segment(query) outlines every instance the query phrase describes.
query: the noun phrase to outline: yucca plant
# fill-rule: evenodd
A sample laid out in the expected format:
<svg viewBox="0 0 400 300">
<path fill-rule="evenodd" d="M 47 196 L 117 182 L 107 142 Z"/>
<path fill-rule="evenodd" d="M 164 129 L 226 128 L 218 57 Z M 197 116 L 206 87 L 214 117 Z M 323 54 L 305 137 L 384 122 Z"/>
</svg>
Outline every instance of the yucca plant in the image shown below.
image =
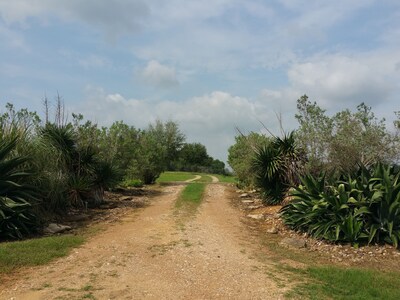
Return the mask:
<svg viewBox="0 0 400 300">
<path fill-rule="evenodd" d="M 299 182 L 299 177 L 302 173 L 305 158 L 301 151 L 297 148 L 293 131 L 282 138 L 277 137 L 270 143 L 257 149 L 252 166 L 256 176 L 256 184 L 262 190 L 264 202 L 268 204 L 278 204 L 282 202 L 289 188 Z"/>
<path fill-rule="evenodd" d="M 0 237 L 7 238 L 20 238 L 37 230 L 36 216 L 32 212 L 32 203 L 37 202 L 35 189 L 27 183 L 28 179 L 31 174 L 25 170 L 23 166 L 27 161 L 27 157 L 16 156 L 12 156 L 12 152 L 16 147 L 18 139 L 13 137 L 11 140 L 1 140 L 0 143 Z"/>
<path fill-rule="evenodd" d="M 49 146 L 48 152 L 54 157 L 54 165 L 52 170 L 50 170 L 54 177 L 66 183 L 65 195 L 68 200 L 68 205 L 77 207 L 82 206 L 90 198 L 92 190 L 94 186 L 94 166 L 96 162 L 96 151 L 90 146 L 80 147 L 72 126 L 58 126 L 49 123 L 41 129 L 41 135 L 45 144 Z"/>
</svg>

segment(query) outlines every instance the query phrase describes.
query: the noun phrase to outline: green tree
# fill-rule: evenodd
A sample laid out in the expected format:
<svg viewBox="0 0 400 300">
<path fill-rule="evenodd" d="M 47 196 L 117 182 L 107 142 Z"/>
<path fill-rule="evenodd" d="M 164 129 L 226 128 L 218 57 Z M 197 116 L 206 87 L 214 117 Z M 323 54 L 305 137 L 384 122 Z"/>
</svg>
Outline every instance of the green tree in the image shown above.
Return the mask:
<svg viewBox="0 0 400 300">
<path fill-rule="evenodd" d="M 252 132 L 247 135 L 239 135 L 235 137 L 235 144 L 231 146 L 228 150 L 228 162 L 238 180 L 239 186 L 246 187 L 254 187 L 256 182 L 256 176 L 252 168 L 252 163 L 254 159 L 255 155 L 255 150 L 269 144 L 270 138 L 264 135 Z"/>
<path fill-rule="evenodd" d="M 172 165 L 172 161 L 180 150 L 184 141 L 185 137 L 180 131 L 177 124 L 171 121 L 164 123 L 158 120 L 154 124 L 150 124 L 146 130 L 139 132 L 138 139 L 138 146 L 135 155 L 130 164 L 129 172 L 128 176 L 140 179 L 146 184 L 150 184 L 154 183 L 161 173 L 166 170 Z"/>
<path fill-rule="evenodd" d="M 333 122 L 329 117 L 325 115 L 325 111 L 318 106 L 316 102 L 312 103 L 306 95 L 304 95 L 297 100 L 297 108 L 298 112 L 295 116 L 301 127 L 296 132 L 296 140 L 300 147 L 306 151 L 307 155 L 309 171 L 314 173 L 318 173 L 322 166 L 328 162 L 329 148 L 331 141 L 333 129 Z"/>
<path fill-rule="evenodd" d="M 324 110 L 319 107 L 316 102 L 311 103 L 305 94 L 297 102 L 298 114 L 297 112 L 296 117 L 301 127 L 296 131 L 297 140 L 300 146 L 305 149 L 308 161 L 307 166 L 308 170 L 315 174 L 319 173 L 322 169 L 332 171 L 337 171 L 342 170 L 349 171 L 355 169 L 360 163 L 368 166 L 379 161 L 384 162 L 389 162 L 394 160 L 396 156 L 396 139 L 386 128 L 384 119 L 378 120 L 375 116 L 370 107 L 362 103 L 357 106 L 356 112 L 352 112 L 348 109 L 341 111 L 330 117 L 326 115 Z"/>
</svg>

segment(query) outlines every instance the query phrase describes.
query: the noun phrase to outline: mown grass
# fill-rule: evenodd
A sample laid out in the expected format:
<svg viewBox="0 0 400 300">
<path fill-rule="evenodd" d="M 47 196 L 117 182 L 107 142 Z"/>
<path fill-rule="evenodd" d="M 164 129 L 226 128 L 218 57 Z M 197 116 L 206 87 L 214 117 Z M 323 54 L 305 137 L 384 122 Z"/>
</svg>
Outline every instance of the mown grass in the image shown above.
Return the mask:
<svg viewBox="0 0 400 300">
<path fill-rule="evenodd" d="M 183 190 L 178 199 L 177 204 L 178 206 L 186 203 L 197 204 L 197 205 L 201 203 L 205 189 L 206 183 L 201 183 L 195 182 L 187 185 Z"/>
<path fill-rule="evenodd" d="M 16 269 L 23 267 L 41 265 L 45 264 L 57 258 L 67 255 L 71 249 L 80 245 L 84 242 L 85 238 L 83 236 L 66 235 L 47 237 L 22 241 L 0 243 L 0 274 L 4 273 L 8 273 Z"/>
<path fill-rule="evenodd" d="M 208 183 L 212 182 L 212 178 L 210 176 L 203 174 L 197 174 L 201 176 L 202 177 L 194 181 L 195 182 L 199 182 Z"/>
<path fill-rule="evenodd" d="M 233 176 L 230 176 L 215 174 L 212 175 L 216 177 L 219 179 L 219 182 L 226 183 L 231 183 L 235 184 L 237 183 L 237 179 Z"/>
<path fill-rule="evenodd" d="M 195 178 L 196 174 L 192 173 L 182 172 L 163 172 L 157 180 L 158 183 L 167 182 L 182 181 L 186 181 L 186 180 Z"/>
<path fill-rule="evenodd" d="M 287 295 L 289 298 L 316 299 L 361 299 L 365 300 L 372 299 L 400 299 L 400 289 L 398 288 L 400 284 L 400 273 L 388 272 L 384 272 L 376 270 L 353 268 L 347 268 L 331 266 L 316 266 L 298 271 L 307 279 L 305 283 L 299 285 L 295 288 Z"/>
</svg>

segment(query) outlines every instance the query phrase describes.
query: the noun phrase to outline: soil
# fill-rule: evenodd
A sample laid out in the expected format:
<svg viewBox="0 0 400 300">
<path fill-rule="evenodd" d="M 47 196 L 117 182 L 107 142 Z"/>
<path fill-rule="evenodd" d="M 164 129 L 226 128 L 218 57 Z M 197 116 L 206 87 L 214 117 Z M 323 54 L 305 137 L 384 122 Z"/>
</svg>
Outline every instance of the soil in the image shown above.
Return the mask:
<svg viewBox="0 0 400 300">
<path fill-rule="evenodd" d="M 0 299 L 189 299 L 282 299 L 288 287 L 278 286 L 277 282 L 268 275 L 274 272 L 274 261 L 266 256 L 262 259 L 255 258 L 260 246 L 257 239 L 242 221 L 243 213 L 231 205 L 232 198 L 238 197 L 230 185 L 215 183 L 208 185 L 203 203 L 191 217 L 182 219 L 176 210 L 175 203 L 183 184 L 167 185 L 152 194 L 126 196 L 125 200 L 113 200 L 127 204 L 121 207 L 115 203 L 114 214 L 99 214 L 96 222 L 108 224 L 102 232 L 95 234 L 82 246 L 73 250 L 68 256 L 45 266 L 31 268 L 0 284 Z"/>
</svg>

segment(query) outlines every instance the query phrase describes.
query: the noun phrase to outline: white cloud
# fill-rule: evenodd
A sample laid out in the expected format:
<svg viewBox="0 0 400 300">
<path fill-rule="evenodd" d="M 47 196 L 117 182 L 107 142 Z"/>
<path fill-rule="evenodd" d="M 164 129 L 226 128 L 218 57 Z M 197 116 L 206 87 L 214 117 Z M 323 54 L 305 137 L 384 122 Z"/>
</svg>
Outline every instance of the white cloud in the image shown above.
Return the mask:
<svg viewBox="0 0 400 300">
<path fill-rule="evenodd" d="M 364 102 L 371 104 L 388 101 L 394 91 L 394 83 L 400 79 L 400 73 L 396 71 L 396 65 L 400 60 L 400 55 L 396 52 L 386 52 L 379 51 L 375 52 L 355 55 L 349 54 L 318 55 L 301 63 L 293 64 L 288 71 L 288 77 L 292 88 L 310 96 L 314 98 L 328 108 L 333 108 L 345 105 L 350 106 Z"/>
<path fill-rule="evenodd" d="M 143 80 L 148 84 L 157 87 L 163 88 L 167 88 L 175 86 L 179 84 L 176 75 L 175 69 L 161 64 L 158 61 L 150 60 L 147 65 L 142 71 L 140 75 Z"/>
<path fill-rule="evenodd" d="M 43 23 L 52 18 L 60 18 L 66 21 L 77 21 L 89 24 L 104 31 L 108 38 L 113 39 L 123 34 L 137 31 L 141 26 L 143 19 L 149 15 L 150 11 L 145 2 L 141 0 L 87 0 L 83 1 L 77 0 L 60 0 L 56 1 L 50 0 L 15 0 L 11 1 L 3 0 L 0 3 L 0 18 L 4 20 L 8 25 L 18 23 L 28 27 L 29 25 L 27 20 L 31 17 L 38 17 Z"/>
<path fill-rule="evenodd" d="M 225 92 L 217 91 L 180 102 L 164 100 L 156 102 L 142 99 L 129 99 L 118 93 L 113 94 L 107 93 L 103 88 L 87 86 L 86 99 L 78 106 L 73 108 L 73 111 L 79 111 L 86 117 L 95 121 L 102 125 L 109 125 L 117 120 L 123 120 L 128 124 L 144 129 L 150 123 L 157 119 L 166 120 L 172 120 L 178 122 L 182 131 L 186 134 L 189 142 L 199 142 L 205 144 L 211 156 L 225 161 L 227 157 L 227 148 L 234 143 L 235 131 L 236 126 L 245 132 L 252 131 L 259 131 L 262 127 L 258 120 L 263 121 L 272 131 L 278 133 L 279 129 L 273 108 L 276 104 L 276 99 L 261 99 L 253 100 L 232 95 Z"/>
</svg>

